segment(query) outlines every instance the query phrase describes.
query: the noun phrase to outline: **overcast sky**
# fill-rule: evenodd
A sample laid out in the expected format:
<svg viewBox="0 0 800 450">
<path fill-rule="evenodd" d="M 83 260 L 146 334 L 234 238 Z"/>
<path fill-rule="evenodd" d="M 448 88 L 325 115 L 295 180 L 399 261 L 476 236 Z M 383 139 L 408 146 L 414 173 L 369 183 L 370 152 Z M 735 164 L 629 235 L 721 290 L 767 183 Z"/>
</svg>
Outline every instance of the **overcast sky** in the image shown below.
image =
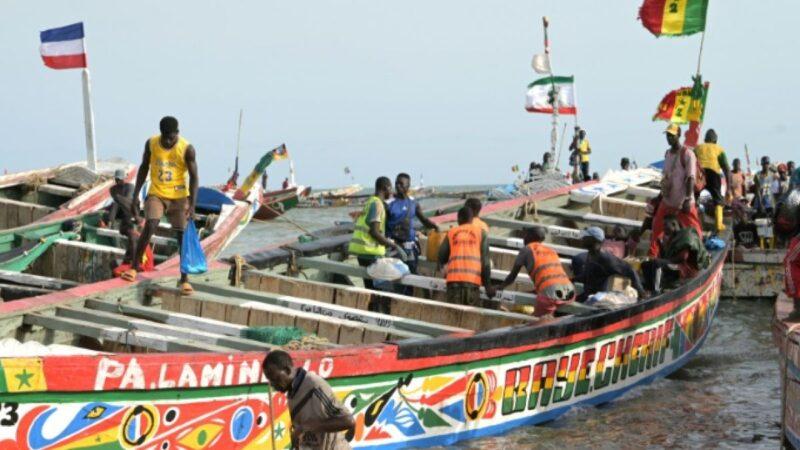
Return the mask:
<svg viewBox="0 0 800 450">
<path fill-rule="evenodd" d="M 656 106 L 666 91 L 691 83 L 701 36 L 655 39 L 637 21 L 639 1 L 534 0 L 497 2 L 458 0 L 418 1 L 147 1 L 51 1 L 31 2 L 0 0 L 0 28 L 3 62 L 0 72 L 0 129 L 3 135 L 2 169 L 13 172 L 81 159 L 85 156 L 79 71 L 45 69 L 38 54 L 39 30 L 84 21 L 93 86 L 97 141 L 100 157 L 120 156 L 138 163 L 145 138 L 157 133 L 158 120 L 167 113 L 179 118 L 183 135 L 197 147 L 201 184 L 222 183 L 233 163 L 239 108 L 245 109 L 241 157 L 248 170 L 265 150 L 285 141 L 297 167 L 298 181 L 320 187 L 347 184 L 342 168 L 349 165 L 357 182 L 370 185 L 376 176 L 408 171 L 416 181 L 422 173 L 427 184 L 466 184 L 504 182 L 514 178 L 509 167 L 539 159 L 549 144 L 549 116 L 524 112 L 525 86 L 538 76 L 529 68 L 532 54 L 542 51 L 541 15 L 550 16 L 554 70 L 559 74 L 576 76 L 581 126 L 586 127 L 593 149 L 592 170 L 605 171 L 627 154 L 643 164 L 660 158 L 665 147 L 662 122 L 650 122 Z M 702 73 L 711 84 L 706 124 L 715 128 L 731 157 L 743 157 L 746 142 L 753 162 L 764 153 L 776 160 L 800 158 L 789 129 L 797 120 L 798 90 L 795 33 L 800 1 L 772 1 L 711 0 Z M 286 173 L 288 165 L 282 161 L 271 168 L 273 185 Z"/>
</svg>

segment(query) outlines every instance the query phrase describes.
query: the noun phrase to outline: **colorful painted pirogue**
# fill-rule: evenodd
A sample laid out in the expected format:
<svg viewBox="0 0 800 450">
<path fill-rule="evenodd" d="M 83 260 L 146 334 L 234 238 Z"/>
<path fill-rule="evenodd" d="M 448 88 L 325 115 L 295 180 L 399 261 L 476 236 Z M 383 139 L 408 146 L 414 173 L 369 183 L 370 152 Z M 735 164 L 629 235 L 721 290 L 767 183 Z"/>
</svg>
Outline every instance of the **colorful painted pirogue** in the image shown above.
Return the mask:
<svg viewBox="0 0 800 450">
<path fill-rule="evenodd" d="M 779 360 L 781 372 L 781 398 L 782 440 L 783 448 L 796 449 L 800 447 L 800 322 L 796 314 L 792 314 L 794 307 L 794 302 L 784 294 L 780 294 L 776 300 L 772 326 L 774 340 L 779 352 Z"/>
<path fill-rule="evenodd" d="M 0 230 L 18 227 L 33 223 L 38 223 L 67 218 L 102 208 L 110 201 L 109 187 L 113 184 L 113 172 L 119 168 L 127 173 L 127 181 L 131 181 L 136 173 L 136 166 L 124 161 L 99 161 L 97 173 L 87 170 L 85 162 L 68 164 L 50 168 L 0 176 Z"/>
<path fill-rule="evenodd" d="M 289 449 L 290 420 L 284 395 L 271 392 L 263 382 L 260 365 L 269 344 L 246 338 L 250 326 L 295 326 L 319 336 L 305 349 L 291 352 L 298 363 L 328 379 L 345 405 L 353 411 L 357 426 L 347 437 L 356 448 L 391 448 L 442 445 L 554 419 L 576 405 L 605 403 L 637 386 L 669 374 L 687 362 L 703 344 L 716 312 L 725 251 L 715 251 L 712 265 L 678 289 L 621 309 L 607 310 L 578 304 L 560 308 L 556 320 L 541 324 L 529 315 L 450 304 L 425 298 L 424 292 L 441 299 L 444 280 L 429 275 L 406 276 L 402 282 L 416 287 L 413 297 L 328 282 L 331 272 L 356 280 L 366 272 L 341 256 L 350 236 L 338 228 L 315 241 L 289 244 L 249 255 L 245 260 L 266 270 L 242 270 L 218 262 L 203 280 L 193 280 L 195 295 L 181 297 L 173 281 L 146 274 L 136 287 L 112 280 L 0 306 L 0 329 L 22 340 L 77 345 L 36 350 L 10 345 L 0 369 L 0 448 L 173 449 Z M 485 206 L 484 217 L 492 226 L 494 276 L 502 277 L 520 242 L 514 231 L 532 218 L 552 230 L 548 239 L 562 256 L 579 251 L 573 247 L 576 225 L 591 223 L 606 227 L 636 227 L 645 205 L 636 199 L 650 187 L 630 186 L 654 179 L 646 175 L 627 176 L 614 182 L 590 183 Z M 500 296 L 518 303 L 534 302 L 527 279 L 521 278 Z M 387 296 L 391 303 L 392 316 L 365 311 L 373 295 Z M 433 275 L 432 263 L 421 261 L 421 268 Z M 435 218 L 441 224 L 452 223 L 452 215 Z M 307 277 L 292 277 L 301 270 Z"/>
<path fill-rule="evenodd" d="M 260 200 L 261 206 L 253 218 L 257 220 L 271 220 L 283 214 L 287 211 L 296 207 L 301 200 L 307 198 L 311 191 L 311 187 L 298 186 L 295 186 L 277 191 L 263 192 Z"/>
</svg>

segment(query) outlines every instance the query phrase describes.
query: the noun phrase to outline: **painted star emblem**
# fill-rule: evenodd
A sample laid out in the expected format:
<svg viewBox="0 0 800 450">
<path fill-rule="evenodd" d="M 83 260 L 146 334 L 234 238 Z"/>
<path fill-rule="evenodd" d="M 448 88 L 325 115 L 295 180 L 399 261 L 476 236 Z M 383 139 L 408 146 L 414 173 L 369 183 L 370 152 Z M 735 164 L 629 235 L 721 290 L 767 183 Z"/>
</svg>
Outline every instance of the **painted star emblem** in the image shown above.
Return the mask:
<svg viewBox="0 0 800 450">
<path fill-rule="evenodd" d="M 282 422 L 278 422 L 274 430 L 276 439 L 282 439 L 283 434 L 285 430 L 285 428 Z"/>
<path fill-rule="evenodd" d="M 32 373 L 28 373 L 26 368 L 20 373 L 15 375 L 15 377 L 19 382 L 18 390 L 19 388 L 20 390 L 23 386 L 32 387 L 30 381 L 34 374 Z"/>
</svg>

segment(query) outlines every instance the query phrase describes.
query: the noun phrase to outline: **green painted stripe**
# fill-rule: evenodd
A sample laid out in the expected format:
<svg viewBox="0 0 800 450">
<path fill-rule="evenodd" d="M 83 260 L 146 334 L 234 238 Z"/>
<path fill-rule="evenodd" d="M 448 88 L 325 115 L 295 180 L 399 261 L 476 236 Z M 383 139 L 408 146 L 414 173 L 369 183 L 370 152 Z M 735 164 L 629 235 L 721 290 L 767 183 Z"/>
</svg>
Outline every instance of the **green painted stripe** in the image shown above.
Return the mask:
<svg viewBox="0 0 800 450">
<path fill-rule="evenodd" d="M 688 0 L 685 11 L 683 29 L 681 35 L 688 35 L 704 31 L 706 22 L 708 4 L 708 0 Z"/>
<path fill-rule="evenodd" d="M 536 80 L 528 85 L 528 89 L 535 86 L 549 85 L 554 83 L 557 84 L 574 84 L 574 76 L 565 77 L 563 76 L 554 76 L 552 77 L 547 77 L 540 79 Z"/>
<path fill-rule="evenodd" d="M 0 361 L 0 393 L 4 393 L 9 390 L 8 389 L 5 376 L 5 371 L 3 367 L 2 361 Z"/>
</svg>

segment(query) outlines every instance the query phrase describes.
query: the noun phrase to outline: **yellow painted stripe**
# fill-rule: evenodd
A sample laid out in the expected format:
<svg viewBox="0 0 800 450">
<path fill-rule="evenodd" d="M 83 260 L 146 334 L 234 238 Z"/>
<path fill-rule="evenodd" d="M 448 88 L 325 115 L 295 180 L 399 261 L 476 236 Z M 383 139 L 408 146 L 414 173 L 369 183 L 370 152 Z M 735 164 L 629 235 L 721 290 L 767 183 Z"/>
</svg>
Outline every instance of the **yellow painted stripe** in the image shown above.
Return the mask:
<svg viewBox="0 0 800 450">
<path fill-rule="evenodd" d="M 666 0 L 664 6 L 664 10 L 661 30 L 663 34 L 669 35 L 680 34 L 683 32 L 686 13 L 686 8 L 689 0 Z"/>
</svg>

